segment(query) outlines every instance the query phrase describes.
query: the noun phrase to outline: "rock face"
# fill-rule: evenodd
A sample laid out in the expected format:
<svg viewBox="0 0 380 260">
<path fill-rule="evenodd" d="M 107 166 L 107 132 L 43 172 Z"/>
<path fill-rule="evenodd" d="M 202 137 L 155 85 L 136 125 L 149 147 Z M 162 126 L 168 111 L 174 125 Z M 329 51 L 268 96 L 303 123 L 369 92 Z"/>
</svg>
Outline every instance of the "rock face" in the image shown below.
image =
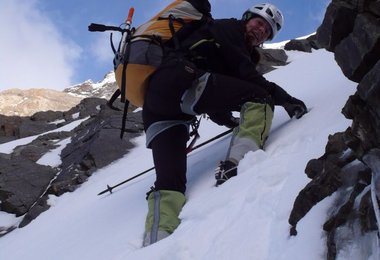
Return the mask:
<svg viewBox="0 0 380 260">
<path fill-rule="evenodd" d="M 317 38 L 316 34 L 314 34 L 304 39 L 293 39 L 286 43 L 284 47 L 285 50 L 294 50 L 306 52 L 312 52 L 312 49 L 317 49 L 315 50 L 322 48 L 317 39 Z"/>
<path fill-rule="evenodd" d="M 379 213 L 380 183 L 380 20 L 380 1 L 370 0 L 333 0 L 328 7 L 322 24 L 317 31 L 318 42 L 325 48 L 335 54 L 335 59 L 347 78 L 359 83 L 356 93 L 350 97 L 342 111 L 346 118 L 352 119 L 352 125 L 344 132 L 331 135 L 326 146 L 325 154 L 319 158 L 311 160 L 308 164 L 305 171 L 311 181 L 299 194 L 294 203 L 293 209 L 289 218 L 289 222 L 292 226 L 291 235 L 297 235 L 296 226 L 299 220 L 303 218 L 313 206 L 328 196 L 336 193 L 336 201 L 323 227 L 327 236 L 327 259 L 335 259 L 341 250 L 355 247 L 361 250 L 363 258 L 378 257 L 377 235 L 379 231 L 379 225 L 377 217 Z M 360 244 L 361 239 L 368 242 Z"/>
<path fill-rule="evenodd" d="M 40 134 L 31 141 L 23 145 L 18 146 L 9 154 L 0 153 L 0 210 L 23 217 L 19 227 L 25 226 L 43 211 L 48 209 L 47 200 L 49 194 L 60 195 L 66 192 L 73 191 L 82 183 L 96 170 L 103 167 L 124 156 L 133 146 L 129 140 L 141 134 L 143 130 L 141 112 L 129 113 L 123 140 L 120 139 L 121 120 L 122 112 L 113 110 L 108 107 L 105 99 L 93 98 L 85 98 L 78 105 L 65 112 L 39 112 L 30 117 L 0 117 L 1 129 L 0 135 L 9 135 L 15 138 Z M 52 166 L 41 165 L 40 158 L 51 150 L 60 146 L 59 142 L 66 140 L 66 144 L 60 155 L 61 159 L 60 165 Z M 63 130 L 59 128 L 79 119 L 83 122 L 71 130 Z M 0 227 L 0 236 L 14 229 L 14 227 Z M 115 105 L 122 107 L 121 103 L 117 101 Z"/>
<path fill-rule="evenodd" d="M 260 74 L 264 74 L 276 69 L 276 66 L 284 66 L 288 64 L 288 57 L 286 53 L 283 49 L 266 49 L 258 48 L 257 50 L 260 55 L 260 59 L 258 63 L 256 68 L 257 70 Z"/>
<path fill-rule="evenodd" d="M 95 171 L 124 156 L 133 146 L 130 139 L 140 135 L 143 130 L 141 112 L 132 113 L 134 107 L 130 107 L 123 140 L 119 139 L 122 119 L 122 112 L 111 109 L 105 104 L 117 88 L 113 72 L 107 74 L 103 80 L 96 83 L 89 81 L 67 88 L 62 92 L 44 89 L 16 90 L 8 90 L 0 93 L 0 143 L 8 142 L 25 137 L 35 136 L 31 142 L 16 147 L 11 154 L 0 153 L 0 210 L 23 217 L 18 227 L 22 227 L 28 224 L 42 212 L 48 209 L 47 199 L 50 194 L 59 196 L 66 192 L 72 192 L 81 184 Z M 51 150 L 60 147 L 59 142 L 69 140 L 60 154 L 61 163 L 53 167 L 39 164 L 40 159 Z M 80 119 L 84 121 L 72 130 L 60 130 L 60 128 Z M 0 227 L 0 237 L 17 227 Z M 122 110 L 123 104 L 116 100 L 113 105 Z"/>
</svg>

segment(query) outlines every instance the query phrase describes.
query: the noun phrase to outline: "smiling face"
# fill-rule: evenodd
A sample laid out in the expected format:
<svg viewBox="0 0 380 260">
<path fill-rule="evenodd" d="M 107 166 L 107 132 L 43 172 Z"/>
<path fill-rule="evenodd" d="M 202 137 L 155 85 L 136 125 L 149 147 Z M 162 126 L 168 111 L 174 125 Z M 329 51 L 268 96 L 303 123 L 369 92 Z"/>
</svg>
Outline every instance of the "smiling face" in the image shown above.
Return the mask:
<svg viewBox="0 0 380 260">
<path fill-rule="evenodd" d="M 250 47 L 253 47 L 258 46 L 267 40 L 270 36 L 272 32 L 271 27 L 267 21 L 260 17 L 255 17 L 247 21 L 246 26 L 246 36 L 247 42 Z"/>
</svg>

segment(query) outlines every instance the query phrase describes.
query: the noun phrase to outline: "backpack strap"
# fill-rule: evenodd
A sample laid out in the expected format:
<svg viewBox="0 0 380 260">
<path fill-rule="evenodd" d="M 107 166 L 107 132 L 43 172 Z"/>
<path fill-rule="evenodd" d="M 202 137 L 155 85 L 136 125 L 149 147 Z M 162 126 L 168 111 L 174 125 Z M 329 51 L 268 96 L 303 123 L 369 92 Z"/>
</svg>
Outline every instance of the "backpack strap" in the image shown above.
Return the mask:
<svg viewBox="0 0 380 260">
<path fill-rule="evenodd" d="M 174 21 L 177 21 L 181 23 L 182 25 L 182 29 L 185 25 L 186 27 L 186 23 L 181 19 L 173 17 L 175 16 L 171 14 L 170 14 L 168 18 L 169 20 L 169 27 L 172 35 L 172 39 L 174 43 L 174 47 L 175 51 L 178 51 L 180 48 L 180 42 L 177 36 L 174 26 Z"/>
<path fill-rule="evenodd" d="M 127 120 L 127 116 L 129 105 L 129 101 L 127 100 L 125 100 L 124 108 L 123 113 L 121 129 L 120 135 L 120 139 L 122 139 L 125 131 L 126 122 Z"/>
<path fill-rule="evenodd" d="M 122 123 L 120 137 L 122 139 L 124 134 L 127 116 L 128 109 L 129 105 L 129 100 L 126 99 L 126 71 L 128 64 L 130 52 L 131 45 L 130 43 L 131 35 L 132 35 L 131 31 L 128 31 L 127 40 L 127 44 L 125 53 L 123 59 L 122 77 L 120 89 L 121 101 L 125 101 L 123 115 L 122 119 Z"/>
<path fill-rule="evenodd" d="M 120 111 L 122 110 L 118 108 L 113 105 L 113 104 L 118 97 L 119 97 L 121 93 L 119 88 L 118 87 L 111 97 L 107 103 L 108 107 L 116 111 Z"/>
<path fill-rule="evenodd" d="M 165 42 L 166 47 L 167 46 L 173 46 L 175 49 L 177 44 L 176 41 L 178 41 L 178 46 L 181 48 L 180 43 L 185 39 L 192 33 L 202 26 L 208 23 L 210 23 L 214 20 L 208 16 L 203 15 L 201 19 L 199 20 L 194 20 L 188 23 L 184 23 L 183 25 L 178 31 L 174 32 L 174 34 L 172 38 Z M 184 20 L 175 18 L 173 20 L 180 22 Z M 173 35 L 173 32 L 171 28 L 172 33 Z"/>
</svg>

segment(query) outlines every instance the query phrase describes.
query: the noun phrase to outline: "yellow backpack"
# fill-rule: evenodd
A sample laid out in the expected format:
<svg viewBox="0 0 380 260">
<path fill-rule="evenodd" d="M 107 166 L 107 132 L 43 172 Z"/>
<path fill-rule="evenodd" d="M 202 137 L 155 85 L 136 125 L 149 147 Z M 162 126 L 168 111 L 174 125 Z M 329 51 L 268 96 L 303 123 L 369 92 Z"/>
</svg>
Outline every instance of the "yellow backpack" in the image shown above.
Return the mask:
<svg viewBox="0 0 380 260">
<path fill-rule="evenodd" d="M 180 40 L 204 23 L 212 19 L 210 13 L 210 3 L 206 0 L 175 0 L 148 21 L 136 28 L 131 28 L 131 25 L 134 8 L 130 9 L 126 22 L 123 25 L 125 28 L 98 24 L 91 24 L 88 31 L 118 31 L 123 34 L 116 50 L 112 41 L 112 32 L 111 35 L 111 46 L 115 54 L 113 62 L 114 66 L 115 76 L 118 87 L 108 103 L 111 108 L 116 109 L 112 104 L 120 94 L 121 96 L 121 101 L 125 102 L 122 131 L 124 132 L 126 113 L 129 103 L 141 108 L 144 103 L 144 98 L 149 77 L 160 64 L 163 56 L 164 49 L 169 46 L 172 48 L 179 48 Z"/>
</svg>

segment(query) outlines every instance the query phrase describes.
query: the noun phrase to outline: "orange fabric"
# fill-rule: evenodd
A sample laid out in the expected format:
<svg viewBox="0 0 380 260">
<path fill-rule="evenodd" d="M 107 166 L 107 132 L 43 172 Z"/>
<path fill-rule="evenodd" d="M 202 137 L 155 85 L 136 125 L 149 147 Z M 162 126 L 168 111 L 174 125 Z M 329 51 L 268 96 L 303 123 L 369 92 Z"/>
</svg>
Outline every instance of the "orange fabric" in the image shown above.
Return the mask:
<svg viewBox="0 0 380 260">
<path fill-rule="evenodd" d="M 193 21 L 191 20 L 201 19 L 202 15 L 188 2 L 181 0 L 175 0 L 151 19 L 137 28 L 133 35 L 134 40 L 139 40 L 141 35 L 153 35 L 160 36 L 163 41 L 164 42 L 172 38 L 172 34 L 170 30 L 168 17 L 173 14 L 175 18 L 180 18 L 186 23 Z M 126 98 L 134 105 L 139 107 L 143 106 L 148 77 L 154 72 L 156 68 L 150 65 L 136 64 L 132 61 L 127 65 L 126 74 Z M 121 87 L 123 65 L 119 65 L 115 71 L 115 78 L 120 89 Z M 173 21 L 174 30 L 177 31 L 184 25 L 176 20 Z"/>
<path fill-rule="evenodd" d="M 128 64 L 126 72 L 126 96 L 129 101 L 134 105 L 138 107 L 143 107 L 144 100 L 147 84 L 147 78 L 157 69 L 154 67 L 149 65 L 133 64 Z M 121 64 L 116 68 L 115 75 L 116 81 L 120 89 L 122 78 L 122 73 L 123 65 Z"/>
<path fill-rule="evenodd" d="M 169 22 L 166 18 L 162 20 L 152 21 L 147 24 L 148 25 L 142 32 L 138 31 L 137 30 L 133 37 L 137 37 L 140 35 L 153 35 L 160 36 L 163 41 L 166 41 L 172 38 L 172 34 L 169 26 Z M 174 21 L 173 24 L 175 31 L 178 31 L 182 26 L 183 25 L 178 22 Z"/>
<path fill-rule="evenodd" d="M 173 36 L 170 30 L 168 17 L 171 13 L 175 18 L 179 18 L 183 20 L 183 22 L 188 23 L 194 20 L 200 19 L 202 16 L 191 4 L 186 2 L 182 0 L 176 0 L 170 4 L 153 17 L 147 22 L 137 27 L 133 37 L 137 37 L 141 35 L 155 35 L 160 36 L 163 41 L 169 40 Z M 177 21 L 173 21 L 174 30 L 177 31 L 184 25 Z"/>
</svg>

